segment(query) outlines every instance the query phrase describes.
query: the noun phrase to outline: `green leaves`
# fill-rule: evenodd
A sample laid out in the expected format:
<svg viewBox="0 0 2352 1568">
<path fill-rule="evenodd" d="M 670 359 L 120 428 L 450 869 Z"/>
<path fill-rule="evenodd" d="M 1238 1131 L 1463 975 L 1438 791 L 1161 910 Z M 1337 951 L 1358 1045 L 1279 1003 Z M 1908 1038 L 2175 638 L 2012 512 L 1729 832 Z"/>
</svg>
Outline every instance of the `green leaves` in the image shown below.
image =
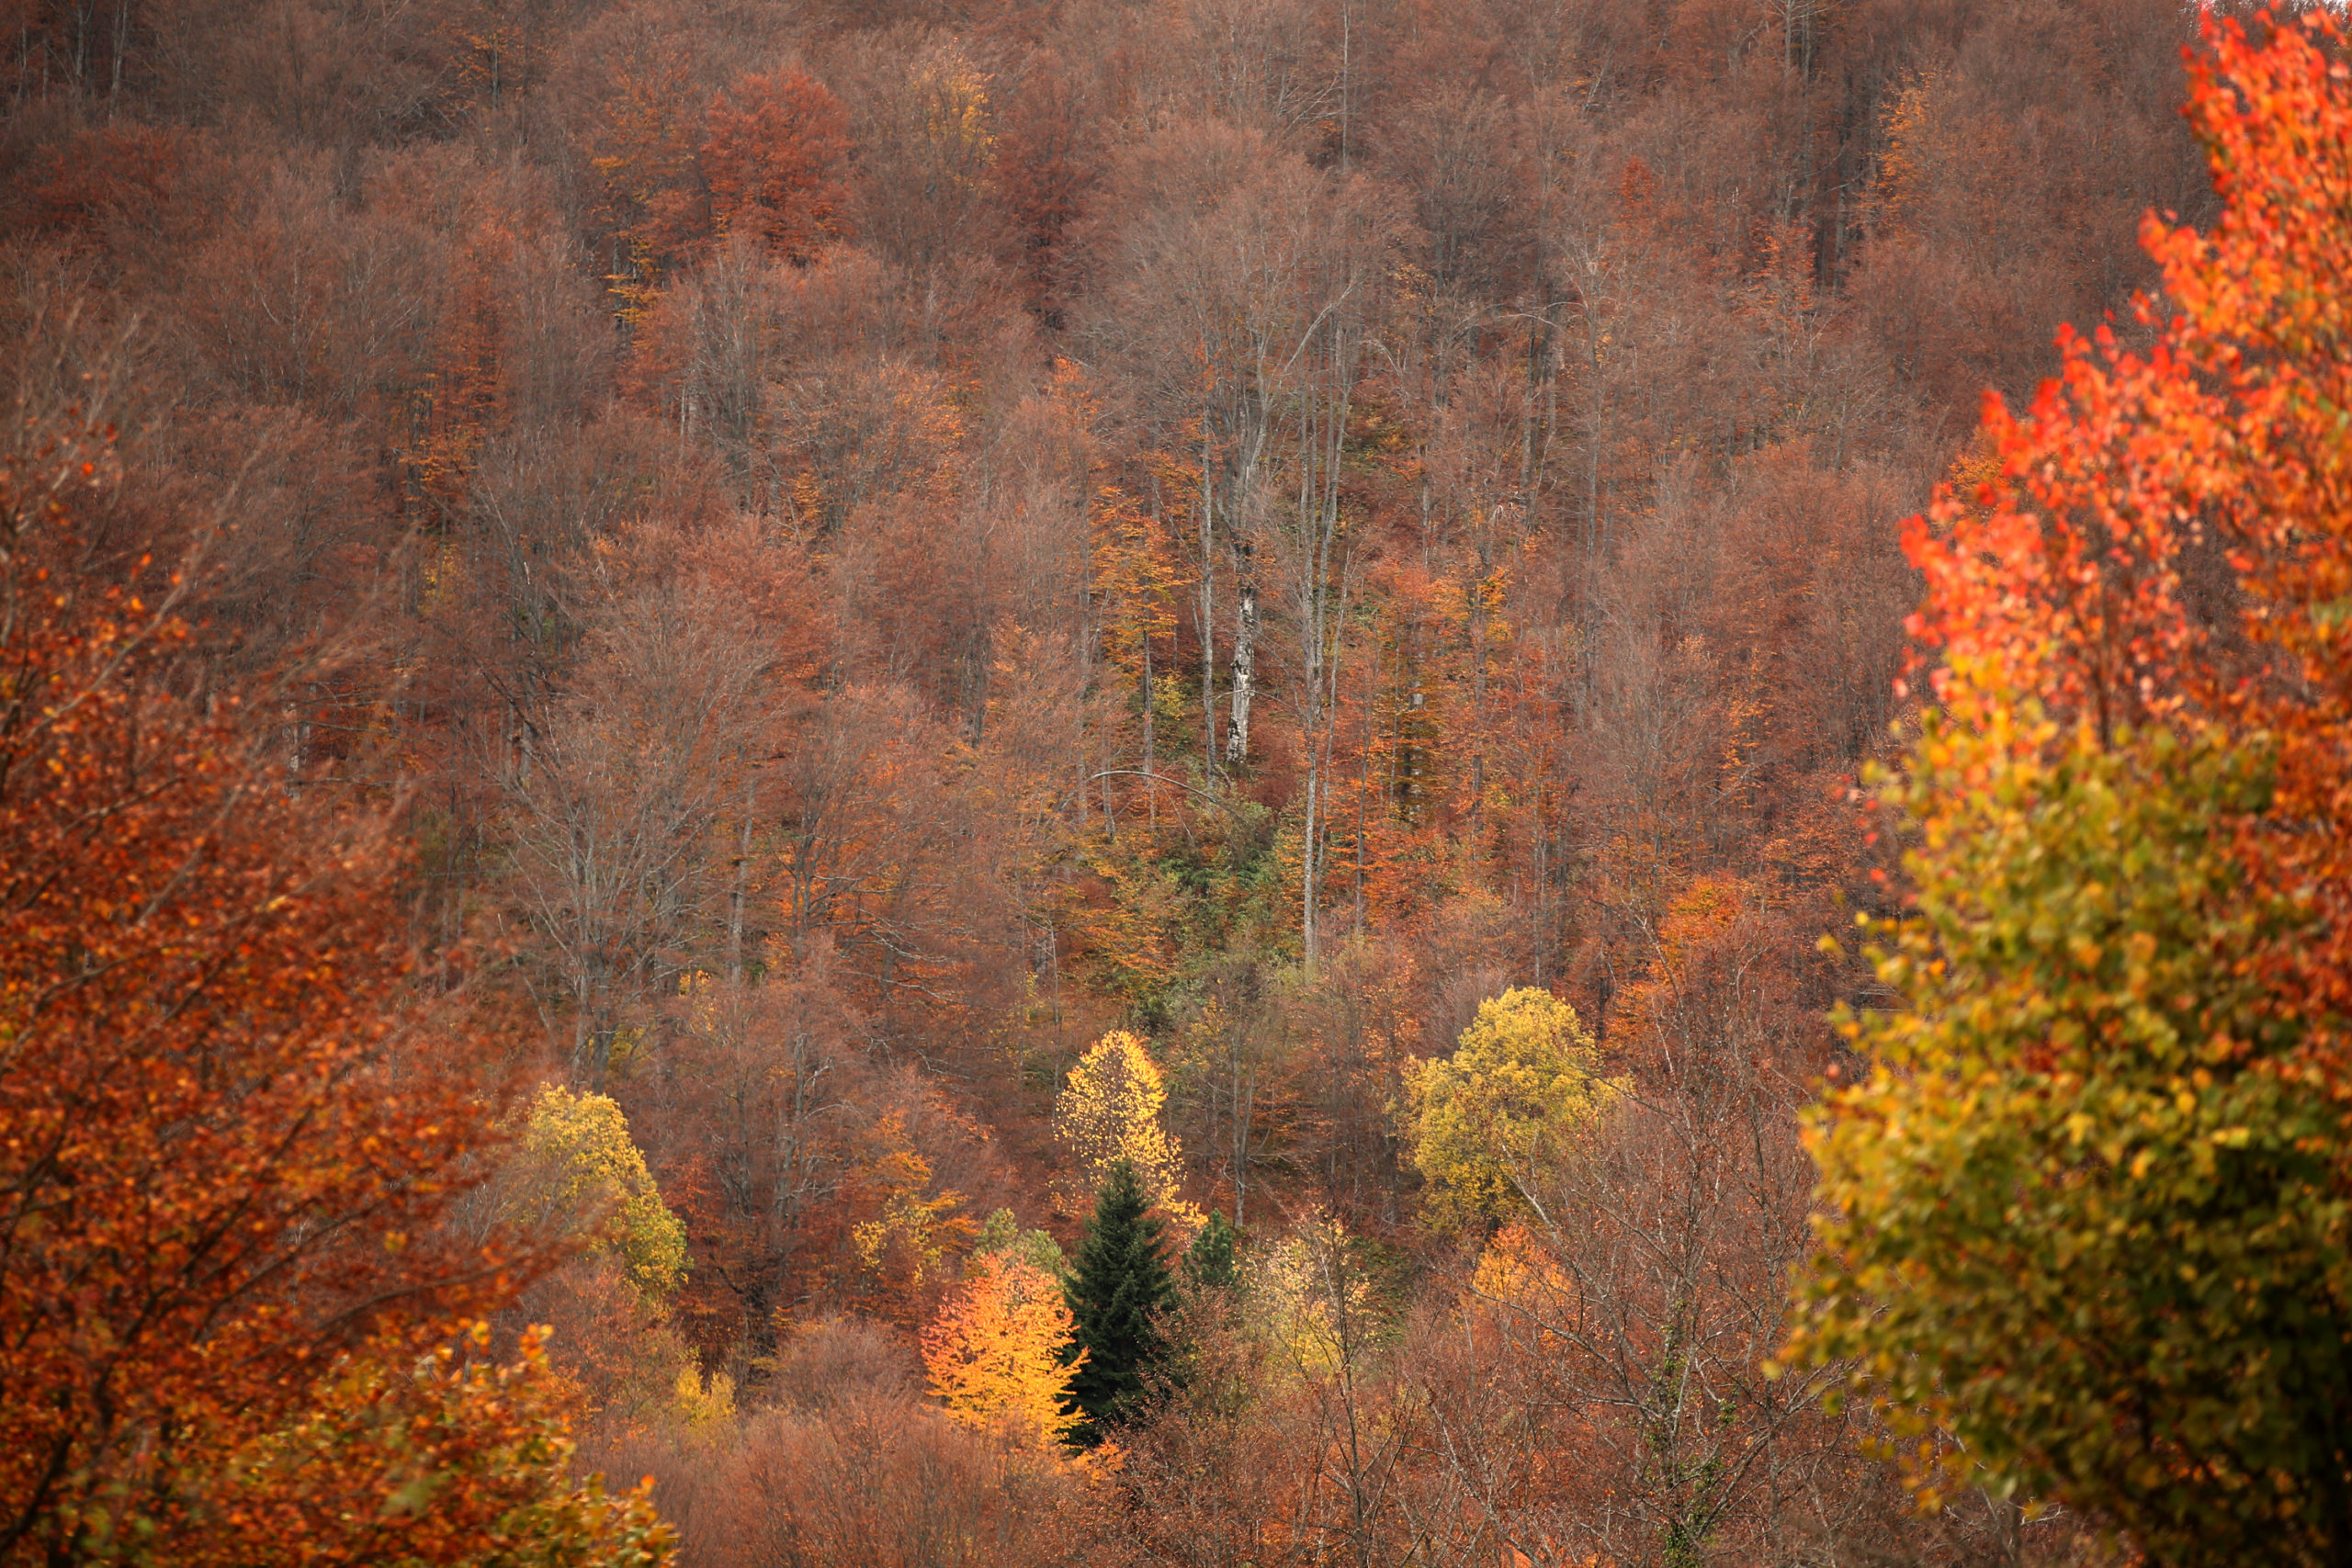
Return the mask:
<svg viewBox="0 0 2352 1568">
<path fill-rule="evenodd" d="M 1830 1093 L 1807 1127 L 1821 1170 L 1816 1269 L 1804 1284 L 1792 1354 L 1820 1363 L 1847 1358 L 1897 1432 L 1957 1439 L 1913 1465 L 1928 1501 L 1949 1479 L 2058 1495 L 2120 1522 L 2165 1562 L 2297 1561 L 2337 1529 L 2326 1495 L 2345 1479 L 2337 1424 L 2352 1393 L 2352 1215 L 2331 1179 L 2337 1111 L 2282 1066 L 2299 1033 L 2267 1010 L 2254 956 L 2309 919 L 2293 901 L 2248 886 L 2231 851 L 2235 824 L 2267 800 L 2267 759 L 2210 732 L 2053 738 L 2028 703 L 2024 729 L 1931 718 L 1899 796 L 1918 827 L 1917 916 L 1880 927 L 1872 958 L 1910 1010 L 1843 1021 L 1874 1064 L 1867 1080 Z"/>
</svg>

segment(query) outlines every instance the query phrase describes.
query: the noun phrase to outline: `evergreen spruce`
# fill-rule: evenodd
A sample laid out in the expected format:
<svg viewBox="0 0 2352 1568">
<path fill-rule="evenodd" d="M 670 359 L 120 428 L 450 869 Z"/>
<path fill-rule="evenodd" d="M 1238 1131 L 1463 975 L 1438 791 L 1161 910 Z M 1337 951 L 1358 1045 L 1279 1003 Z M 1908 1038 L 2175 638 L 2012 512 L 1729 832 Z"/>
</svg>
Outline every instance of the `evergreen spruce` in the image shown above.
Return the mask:
<svg viewBox="0 0 2352 1568">
<path fill-rule="evenodd" d="M 1213 1213 L 1185 1255 L 1184 1270 L 1191 1284 L 1198 1292 L 1233 1292 L 1239 1284 L 1238 1252 L 1238 1231 L 1218 1211 Z"/>
<path fill-rule="evenodd" d="M 1150 1198 L 1134 1168 L 1123 1160 L 1113 1168 L 1098 1197 L 1096 1209 L 1065 1290 L 1075 1325 L 1075 1343 L 1088 1353 L 1069 1393 L 1088 1420 L 1076 1436 L 1091 1445 L 1145 1393 L 1145 1373 L 1168 1352 L 1157 1317 L 1171 1302 L 1175 1287 L 1164 1251 L 1165 1222 L 1150 1213 Z"/>
</svg>

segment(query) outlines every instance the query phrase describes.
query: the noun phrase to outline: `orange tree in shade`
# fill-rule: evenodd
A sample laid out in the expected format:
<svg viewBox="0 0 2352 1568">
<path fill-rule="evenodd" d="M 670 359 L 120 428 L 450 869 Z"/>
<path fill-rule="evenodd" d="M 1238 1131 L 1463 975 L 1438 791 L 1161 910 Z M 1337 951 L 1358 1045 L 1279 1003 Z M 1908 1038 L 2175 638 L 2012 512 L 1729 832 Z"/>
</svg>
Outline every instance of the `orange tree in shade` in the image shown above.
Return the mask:
<svg viewBox="0 0 2352 1568">
<path fill-rule="evenodd" d="M 1072 1335 L 1072 1317 L 1057 1281 L 1036 1266 L 1007 1252 L 975 1254 L 964 1286 L 947 1300 L 921 1338 L 931 1391 L 944 1402 L 951 1417 L 965 1425 L 1008 1433 L 1026 1444 L 1043 1446 L 1065 1438 L 1079 1418 L 1069 1404 L 1069 1385 L 1085 1359 L 1083 1350 L 1066 1361 Z"/>
<path fill-rule="evenodd" d="M 430 1005 L 412 985 L 394 852 L 378 823 L 334 818 L 258 765 L 235 729 L 166 691 L 162 661 L 185 634 L 173 616 L 176 581 L 159 583 L 156 600 L 77 583 L 70 503 L 110 479 L 104 434 L 81 429 L 0 466 L 0 1561 L 199 1561 L 266 1551 L 235 1521 L 300 1505 L 271 1483 L 314 1468 L 304 1451 L 380 1443 L 362 1428 L 381 1416 L 350 1382 L 409 1362 L 549 1260 L 464 1246 L 435 1221 L 464 1181 L 456 1174 L 492 1143 L 501 1095 L 472 1064 L 499 1056 L 504 1043 L 453 1004 Z M 415 1522 L 475 1488 L 429 1478 L 467 1472 L 466 1446 L 484 1441 L 464 1412 L 536 1424 L 464 1381 L 402 1389 L 423 1422 L 408 1446 L 420 1492 L 320 1522 L 311 1561 L 460 1561 L 473 1555 Z M 386 1508 L 405 1509 L 423 1549 L 375 1552 L 333 1540 Z M 545 1381 L 526 1363 L 517 1389 Z"/>
<path fill-rule="evenodd" d="M 2180 311 L 2145 358 L 2069 339 L 2064 375 L 2022 419 L 1991 407 L 2000 475 L 1971 499 L 1945 495 L 1907 542 L 1929 588 L 1913 633 L 1946 654 L 1907 775 L 1886 792 L 1912 834 L 1913 910 L 1878 927 L 1874 960 L 1906 1010 L 1848 1021 L 1872 1070 L 1828 1094 L 1808 1131 L 1821 1169 L 1822 1250 L 1802 1296 L 1792 1353 L 1819 1361 L 1845 1357 L 1911 1448 L 1915 1479 L 1930 1498 L 1956 1478 L 2085 1506 L 2162 1562 L 2334 1562 L 2352 1550 L 2352 1188 L 2344 1043 L 2352 903 L 2352 91 L 2336 22 L 2318 13 L 2295 23 L 2212 27 L 2188 112 L 2208 146 L 2225 215 L 2206 237 L 2150 219 L 2145 234 Z"/>
<path fill-rule="evenodd" d="M 701 168 L 710 193 L 712 220 L 721 233 L 746 228 L 786 260 L 805 264 L 829 241 L 846 235 L 849 190 L 842 177 L 850 148 L 847 114 L 831 93 L 799 71 L 743 77 L 713 102 L 707 117 L 708 136 L 700 152 Z"/>
</svg>

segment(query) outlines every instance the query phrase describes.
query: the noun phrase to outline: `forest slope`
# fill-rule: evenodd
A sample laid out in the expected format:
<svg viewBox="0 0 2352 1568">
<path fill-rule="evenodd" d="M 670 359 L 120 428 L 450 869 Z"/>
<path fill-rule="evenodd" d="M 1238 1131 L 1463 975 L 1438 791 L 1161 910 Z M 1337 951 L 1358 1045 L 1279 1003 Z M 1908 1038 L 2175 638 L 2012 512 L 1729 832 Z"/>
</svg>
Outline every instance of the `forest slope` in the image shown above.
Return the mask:
<svg viewBox="0 0 2352 1568">
<path fill-rule="evenodd" d="M 1814 1385 L 1763 1381 L 1811 1184 L 1795 1116 L 1839 1051 L 1823 1019 L 1870 983 L 1815 943 L 1893 897 L 1851 788 L 1898 720 L 1904 618 L 1919 596 L 1896 527 L 1941 478 L 1985 471 L 1972 438 L 1982 392 L 2030 393 L 2062 321 L 2095 324 L 2155 281 L 2135 233 L 2150 208 L 2202 222 L 2214 198 L 2178 107 L 2197 8 L 2177 0 L 20 0 L 0 63 L 0 308 L 19 350 L 0 371 L 28 428 L 107 383 L 124 473 L 85 518 L 92 579 L 187 568 L 198 631 L 172 665 L 182 693 L 243 696 L 292 775 L 398 804 L 420 853 L 411 933 L 428 953 L 490 940 L 544 1025 L 537 1074 L 616 1100 L 691 1256 L 675 1299 L 650 1316 L 586 1264 L 537 1291 L 616 1465 L 654 1469 L 695 1562 L 918 1560 L 893 1477 L 953 1472 L 977 1562 L 1122 1549 L 1166 1562 L 1443 1559 L 1815 1561 L 1826 1542 L 1935 1553 L 2016 1515 L 1917 1525 Z M 1074 1250 L 1094 1191 L 1055 1121 L 1073 1066 L 1121 1029 L 1160 1084 L 1172 1222 L 1236 1221 L 1264 1302 L 1299 1293 L 1289 1332 L 1204 1331 L 1204 1362 L 1274 1391 L 1245 1411 L 1215 1408 L 1209 1376 L 1129 1456 L 1164 1506 L 1132 1529 L 1071 1475 L 980 1445 L 915 1402 L 914 1333 L 967 1291 L 966 1258 L 995 1210 Z M 1416 1087 L 1514 987 L 1565 1000 L 1622 1101 L 1563 1197 L 1585 1217 L 1565 1254 L 1475 1253 L 1412 1154 Z M 1508 1303 L 1569 1277 L 1599 1320 L 1589 1344 L 1524 1343 Z"/>
</svg>

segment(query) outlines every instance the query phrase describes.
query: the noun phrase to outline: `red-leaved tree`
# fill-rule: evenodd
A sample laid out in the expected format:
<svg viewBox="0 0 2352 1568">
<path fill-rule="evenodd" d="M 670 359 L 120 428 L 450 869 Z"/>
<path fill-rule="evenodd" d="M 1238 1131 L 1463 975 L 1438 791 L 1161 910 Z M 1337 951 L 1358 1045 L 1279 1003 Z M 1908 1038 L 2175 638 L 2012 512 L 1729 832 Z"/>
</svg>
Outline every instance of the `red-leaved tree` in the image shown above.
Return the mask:
<svg viewBox="0 0 2352 1568">
<path fill-rule="evenodd" d="M 846 112 L 829 90 L 799 71 L 781 71 L 772 74 L 746 76 L 712 102 L 707 119 L 708 137 L 700 152 L 701 166 L 709 189 L 713 223 L 721 232 L 746 228 L 787 260 L 806 263 L 827 241 L 845 235 L 848 190 L 842 177 L 850 145 Z"/>
<path fill-rule="evenodd" d="M 2274 1005 L 2310 1030 L 2301 1064 L 2352 1100 L 2352 461 L 2339 411 L 2352 404 L 2352 228 L 2343 214 L 2352 186 L 2352 86 L 2341 23 L 2317 10 L 2294 22 L 2209 23 L 2212 57 L 2195 65 L 2188 114 L 2207 148 L 2225 211 L 2208 234 L 2149 215 L 2142 234 L 2178 311 L 2145 356 L 2121 353 L 2104 329 L 2094 341 L 2064 333 L 2064 371 L 2021 417 L 1990 400 L 1984 429 L 1999 453 L 2000 479 L 1973 498 L 1947 495 L 1905 542 L 1929 585 L 1928 607 L 1909 623 L 1914 637 L 2063 716 L 2109 729 L 2186 714 L 2276 752 L 2276 798 L 2245 825 L 2240 850 L 2256 882 L 2310 899 L 2324 936 L 2268 954 Z"/>
</svg>

